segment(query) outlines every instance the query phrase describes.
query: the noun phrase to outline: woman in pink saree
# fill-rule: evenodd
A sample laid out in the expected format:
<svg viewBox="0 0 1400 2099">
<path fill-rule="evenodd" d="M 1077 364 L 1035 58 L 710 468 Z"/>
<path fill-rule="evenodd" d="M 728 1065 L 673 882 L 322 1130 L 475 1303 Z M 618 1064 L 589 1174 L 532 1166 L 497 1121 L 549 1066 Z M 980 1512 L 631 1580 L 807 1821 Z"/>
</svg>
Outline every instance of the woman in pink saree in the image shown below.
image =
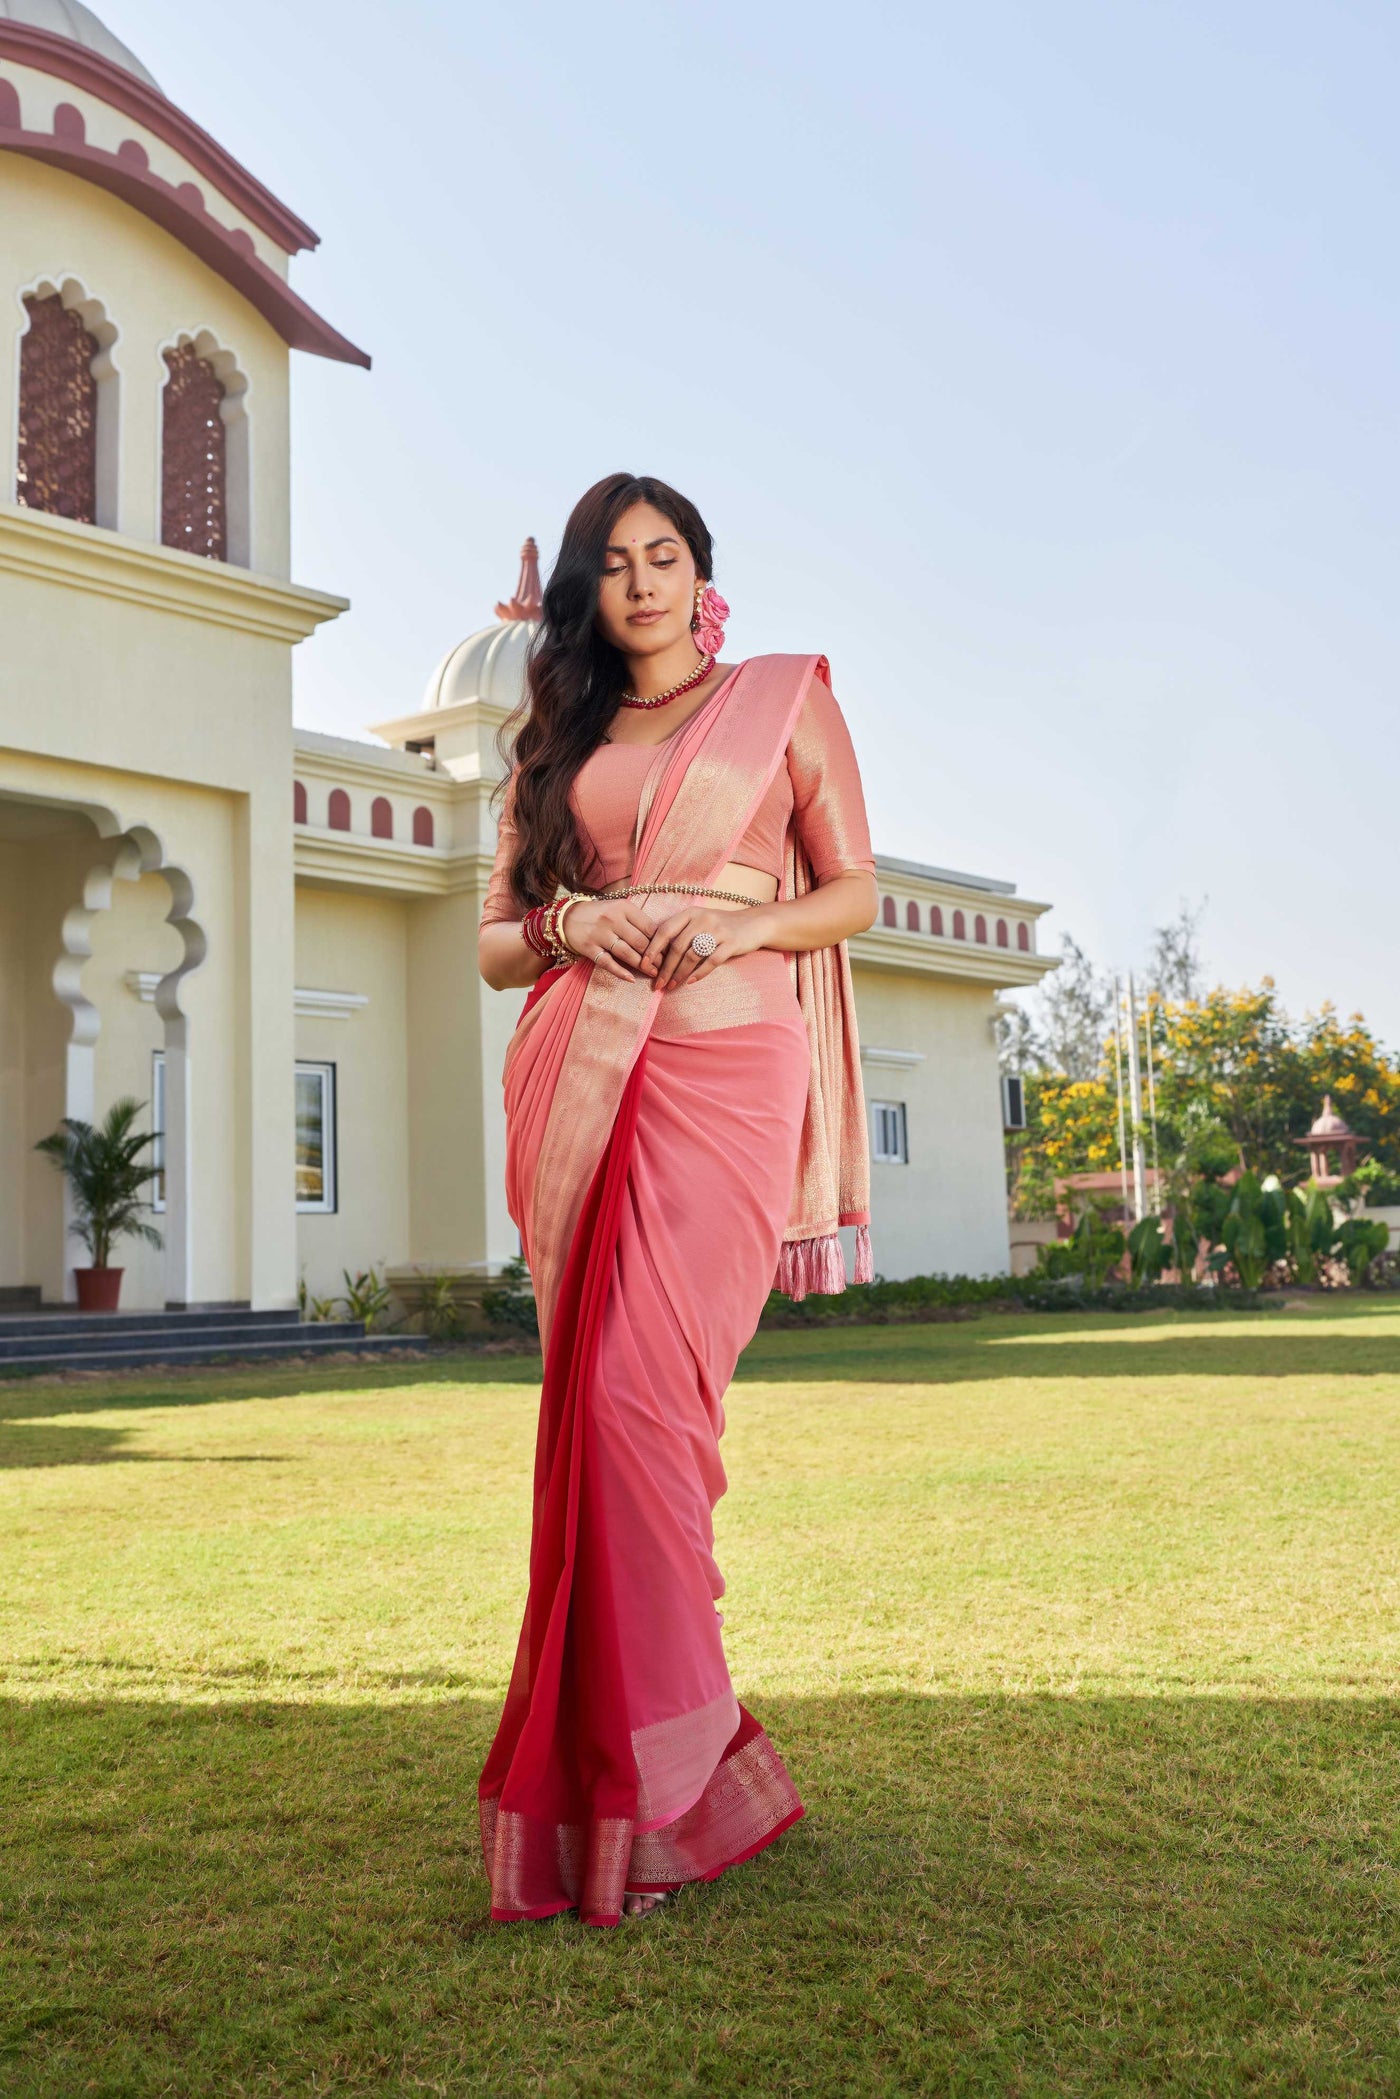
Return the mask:
<svg viewBox="0 0 1400 2099">
<path fill-rule="evenodd" d="M 877 900 L 860 776 L 823 656 L 768 656 L 722 665 L 710 536 L 694 506 L 662 483 L 618 474 L 590 489 L 569 519 L 530 655 L 528 699 L 504 731 L 511 762 L 481 933 L 481 972 L 494 987 L 532 986 L 506 1056 L 507 1195 L 534 1283 L 544 1355 L 528 1598 L 505 1709 L 480 1782 L 481 1835 L 496 1920 L 538 1919 L 576 1908 L 585 1924 L 610 1926 L 761 1851 L 804 1812 L 775 1745 L 736 1699 L 723 1652 L 712 1514 L 726 1483 L 719 1452 L 725 1390 L 772 1286 L 794 1295 L 846 1287 L 839 1225 L 856 1226 L 856 1280 L 869 1279 L 868 1155 L 846 937 L 874 922 Z"/>
</svg>

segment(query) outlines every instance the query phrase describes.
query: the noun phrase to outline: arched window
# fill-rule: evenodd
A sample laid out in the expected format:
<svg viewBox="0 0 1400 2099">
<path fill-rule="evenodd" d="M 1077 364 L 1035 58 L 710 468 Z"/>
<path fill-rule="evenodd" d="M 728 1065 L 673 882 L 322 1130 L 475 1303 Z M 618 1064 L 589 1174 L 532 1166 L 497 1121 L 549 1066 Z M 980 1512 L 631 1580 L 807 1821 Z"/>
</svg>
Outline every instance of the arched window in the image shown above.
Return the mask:
<svg viewBox="0 0 1400 2099">
<path fill-rule="evenodd" d="M 97 522 L 97 382 L 92 368 L 101 348 L 75 307 L 65 307 L 61 293 L 27 296 L 24 301 L 29 324 L 21 343 L 19 431 L 16 476 L 16 500 L 21 505 L 87 523 Z"/>
<path fill-rule="evenodd" d="M 995 930 L 996 943 L 999 947 L 1006 948 L 1009 944 L 1009 935 L 1007 922 L 1003 919 L 997 919 Z"/>
<path fill-rule="evenodd" d="M 953 917 L 953 938 L 961 940 L 966 939 L 966 925 L 964 913 L 960 910 L 955 910 Z"/>
<path fill-rule="evenodd" d="M 906 906 L 906 929 L 918 933 L 921 929 L 920 913 L 917 902 L 909 900 Z"/>
<path fill-rule="evenodd" d="M 348 794 L 344 789 L 337 788 L 332 790 L 329 797 L 328 814 L 328 825 L 331 829 L 349 831 L 351 827 L 351 806 Z"/>
<path fill-rule="evenodd" d="M 381 796 L 374 799 L 371 810 L 371 833 L 375 838 L 392 839 L 394 834 L 393 815 L 392 805 L 386 797 Z"/>
<path fill-rule="evenodd" d="M 430 847 L 434 845 L 434 819 L 432 811 L 423 805 L 414 809 L 412 824 L 412 836 L 414 845 Z"/>
<path fill-rule="evenodd" d="M 987 926 L 985 917 L 979 913 L 975 920 L 975 939 L 978 943 L 987 944 Z"/>
<path fill-rule="evenodd" d="M 169 375 L 163 393 L 162 464 L 162 543 L 213 559 L 228 559 L 227 481 L 227 443 L 222 411 L 225 388 L 210 363 L 199 355 L 191 342 L 163 352 Z"/>
<path fill-rule="evenodd" d="M 307 791 L 304 783 L 298 780 L 294 784 L 294 823 L 306 824 L 308 820 L 308 804 Z"/>
<path fill-rule="evenodd" d="M 944 926 L 941 908 L 935 904 L 930 906 L 930 933 L 937 937 L 943 937 L 944 931 Z"/>
<path fill-rule="evenodd" d="M 893 897 L 886 895 L 882 901 L 882 923 L 887 927 L 895 927 L 897 923 L 897 911 L 895 901 Z"/>
<path fill-rule="evenodd" d="M 1029 929 L 1026 923 L 1020 921 L 1017 926 L 1017 948 L 1023 952 L 1029 952 L 1030 948 Z"/>
</svg>

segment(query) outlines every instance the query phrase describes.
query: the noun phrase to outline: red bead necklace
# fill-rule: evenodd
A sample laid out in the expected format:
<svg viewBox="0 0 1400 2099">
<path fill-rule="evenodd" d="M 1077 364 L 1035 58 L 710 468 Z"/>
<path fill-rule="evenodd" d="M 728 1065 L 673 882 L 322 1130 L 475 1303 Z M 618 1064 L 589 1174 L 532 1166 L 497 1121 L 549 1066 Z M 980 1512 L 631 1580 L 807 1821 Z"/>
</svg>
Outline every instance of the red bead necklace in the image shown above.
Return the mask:
<svg viewBox="0 0 1400 2099">
<path fill-rule="evenodd" d="M 620 696 L 620 704 L 634 708 L 651 709 L 666 703 L 703 681 L 712 671 L 716 660 L 713 655 L 704 654 L 694 671 L 674 686 L 654 696 L 643 698 L 631 693 L 625 693 Z"/>
</svg>

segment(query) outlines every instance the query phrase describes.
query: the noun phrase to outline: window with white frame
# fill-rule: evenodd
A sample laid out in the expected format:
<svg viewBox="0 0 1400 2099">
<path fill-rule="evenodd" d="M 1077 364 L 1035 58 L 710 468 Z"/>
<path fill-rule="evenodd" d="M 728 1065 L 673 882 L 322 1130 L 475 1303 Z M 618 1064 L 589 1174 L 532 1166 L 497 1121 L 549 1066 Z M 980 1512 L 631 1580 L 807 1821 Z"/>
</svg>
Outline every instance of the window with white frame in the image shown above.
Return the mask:
<svg viewBox="0 0 1400 2099">
<path fill-rule="evenodd" d="M 295 1072 L 296 1171 L 296 1206 L 299 1212 L 330 1213 L 337 1209 L 335 1064 L 328 1063 L 297 1062 Z"/>
<path fill-rule="evenodd" d="M 906 1106 L 903 1102 L 871 1101 L 872 1129 L 872 1160 L 879 1163 L 908 1163 Z"/>
<path fill-rule="evenodd" d="M 157 1169 L 157 1179 L 147 1184 L 149 1202 L 153 1210 L 161 1213 L 166 1209 L 165 1154 L 166 1112 L 165 1107 L 165 1051 L 159 1049 L 152 1051 L 152 1066 L 150 1108 L 150 1124 L 154 1140 L 147 1155 L 147 1162 Z"/>
</svg>

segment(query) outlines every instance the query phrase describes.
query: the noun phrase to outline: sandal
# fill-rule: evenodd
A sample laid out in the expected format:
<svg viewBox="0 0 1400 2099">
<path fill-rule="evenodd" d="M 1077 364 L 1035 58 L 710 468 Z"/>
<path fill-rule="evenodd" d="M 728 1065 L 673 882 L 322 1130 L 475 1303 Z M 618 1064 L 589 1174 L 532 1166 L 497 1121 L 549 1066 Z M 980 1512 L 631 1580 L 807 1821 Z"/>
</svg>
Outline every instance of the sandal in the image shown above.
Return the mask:
<svg viewBox="0 0 1400 2099">
<path fill-rule="evenodd" d="M 652 1915 L 666 1904 L 669 1899 L 669 1891 L 640 1891 L 624 1890 L 622 1914 L 624 1921 Z"/>
</svg>

